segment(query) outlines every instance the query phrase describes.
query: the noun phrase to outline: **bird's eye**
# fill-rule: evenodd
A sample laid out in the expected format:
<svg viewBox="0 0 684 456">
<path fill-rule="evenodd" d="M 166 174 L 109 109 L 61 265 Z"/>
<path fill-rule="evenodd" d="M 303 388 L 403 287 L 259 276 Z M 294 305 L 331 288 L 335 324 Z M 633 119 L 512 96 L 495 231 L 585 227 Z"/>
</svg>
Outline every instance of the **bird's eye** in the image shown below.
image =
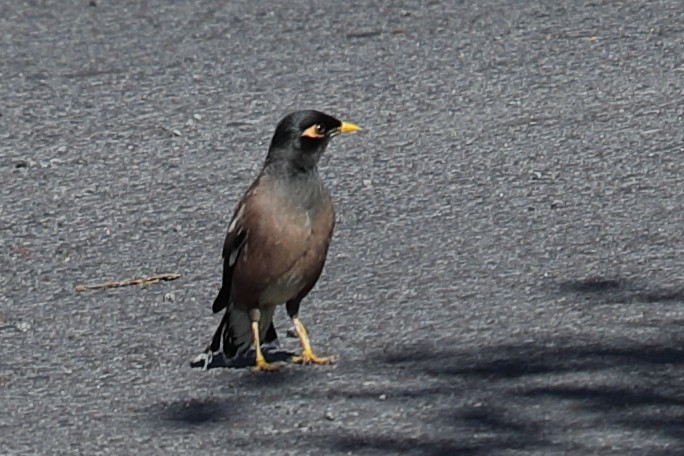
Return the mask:
<svg viewBox="0 0 684 456">
<path fill-rule="evenodd" d="M 303 137 L 314 139 L 323 139 L 326 135 L 326 131 L 324 127 L 320 124 L 314 124 L 306 129 L 302 134 Z"/>
</svg>

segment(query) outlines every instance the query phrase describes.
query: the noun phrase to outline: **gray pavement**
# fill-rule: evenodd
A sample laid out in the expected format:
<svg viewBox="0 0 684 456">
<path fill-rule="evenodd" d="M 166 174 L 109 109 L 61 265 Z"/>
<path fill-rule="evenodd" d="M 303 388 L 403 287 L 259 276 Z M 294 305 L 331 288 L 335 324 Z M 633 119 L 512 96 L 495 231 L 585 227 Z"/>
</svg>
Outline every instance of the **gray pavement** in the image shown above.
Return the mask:
<svg viewBox="0 0 684 456">
<path fill-rule="evenodd" d="M 639 1 L 294 1 L 278 6 L 270 2 L 56 1 L 0 2 L 0 408 L 0 454 L 148 454 L 679 455 L 684 454 L 684 245 L 682 241 L 684 189 L 684 3 L 676 0 Z M 339 221 L 324 276 L 301 310 L 318 352 L 340 356 L 335 367 L 289 367 L 277 375 L 255 375 L 244 369 L 191 369 L 188 362 L 205 346 L 217 320 L 209 308 L 220 283 L 220 250 L 234 204 L 259 169 L 275 124 L 287 111 L 313 107 L 364 126 L 364 132 L 334 141 L 321 168 L 335 199 Z M 180 280 L 148 286 L 76 293 L 75 285 L 166 272 L 181 273 Z M 289 325 L 283 308 L 275 318 L 282 337 Z M 297 349 L 296 340 L 283 338 L 284 349 Z"/>
</svg>

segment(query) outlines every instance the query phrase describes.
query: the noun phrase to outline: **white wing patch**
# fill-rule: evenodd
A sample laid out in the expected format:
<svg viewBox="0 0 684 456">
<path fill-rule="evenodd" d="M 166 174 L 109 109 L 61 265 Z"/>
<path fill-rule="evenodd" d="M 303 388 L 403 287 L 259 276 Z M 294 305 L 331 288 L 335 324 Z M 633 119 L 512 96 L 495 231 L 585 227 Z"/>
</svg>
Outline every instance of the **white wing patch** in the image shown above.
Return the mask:
<svg viewBox="0 0 684 456">
<path fill-rule="evenodd" d="M 240 205 L 240 206 L 236 215 L 230 225 L 228 231 L 231 232 L 235 229 L 238 223 L 239 223 L 244 211 L 244 205 Z"/>
<path fill-rule="evenodd" d="M 243 229 L 241 225 L 241 219 L 243 215 L 244 211 L 244 205 L 240 205 L 239 209 L 229 227 L 229 233 L 237 230 L 234 236 L 236 242 L 233 246 L 228 259 L 229 266 L 234 266 L 241 249 L 245 241 L 237 242 L 242 233 Z"/>
<path fill-rule="evenodd" d="M 239 253 L 239 249 L 233 249 L 230 254 L 229 259 L 229 266 L 233 267 L 235 263 L 238 255 Z"/>
</svg>

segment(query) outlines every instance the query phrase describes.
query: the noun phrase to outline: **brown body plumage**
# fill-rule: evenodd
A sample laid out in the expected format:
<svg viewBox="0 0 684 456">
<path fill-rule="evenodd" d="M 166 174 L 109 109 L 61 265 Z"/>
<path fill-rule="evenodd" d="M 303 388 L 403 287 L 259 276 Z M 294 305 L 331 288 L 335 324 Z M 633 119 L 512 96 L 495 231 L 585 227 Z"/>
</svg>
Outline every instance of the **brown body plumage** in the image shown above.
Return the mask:
<svg viewBox="0 0 684 456">
<path fill-rule="evenodd" d="M 311 350 L 306 332 L 298 317 L 300 303 L 316 283 L 322 272 L 335 223 L 335 214 L 331 198 L 318 173 L 317 164 L 330 139 L 337 134 L 359 130 L 355 125 L 342 122 L 328 115 L 315 111 L 299 111 L 284 118 L 277 127 L 262 171 L 238 204 L 230 224 L 223 249 L 224 267 L 222 287 L 213 305 L 214 313 L 225 309 L 225 313 L 206 352 L 209 361 L 212 353 L 222 350 L 226 356 L 231 357 L 247 349 L 253 343 L 256 353 L 256 369 L 261 370 L 273 370 L 272 366 L 264 360 L 260 348 L 261 343 L 271 342 L 277 338 L 272 319 L 276 306 L 285 303 L 302 344 L 303 354 L 295 360 L 305 363 L 329 363 L 331 358 L 318 358 Z"/>
</svg>

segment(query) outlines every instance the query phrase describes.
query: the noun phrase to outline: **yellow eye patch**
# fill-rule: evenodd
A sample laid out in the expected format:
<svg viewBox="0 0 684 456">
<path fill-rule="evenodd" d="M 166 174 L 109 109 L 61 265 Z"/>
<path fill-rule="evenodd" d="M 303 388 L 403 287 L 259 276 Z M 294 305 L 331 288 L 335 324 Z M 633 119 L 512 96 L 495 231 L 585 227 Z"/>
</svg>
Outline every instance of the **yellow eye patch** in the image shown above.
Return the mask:
<svg viewBox="0 0 684 456">
<path fill-rule="evenodd" d="M 313 139 L 320 139 L 325 137 L 324 131 L 323 127 L 319 124 L 315 124 L 305 130 L 302 134 L 303 137 L 305 137 Z"/>
</svg>

